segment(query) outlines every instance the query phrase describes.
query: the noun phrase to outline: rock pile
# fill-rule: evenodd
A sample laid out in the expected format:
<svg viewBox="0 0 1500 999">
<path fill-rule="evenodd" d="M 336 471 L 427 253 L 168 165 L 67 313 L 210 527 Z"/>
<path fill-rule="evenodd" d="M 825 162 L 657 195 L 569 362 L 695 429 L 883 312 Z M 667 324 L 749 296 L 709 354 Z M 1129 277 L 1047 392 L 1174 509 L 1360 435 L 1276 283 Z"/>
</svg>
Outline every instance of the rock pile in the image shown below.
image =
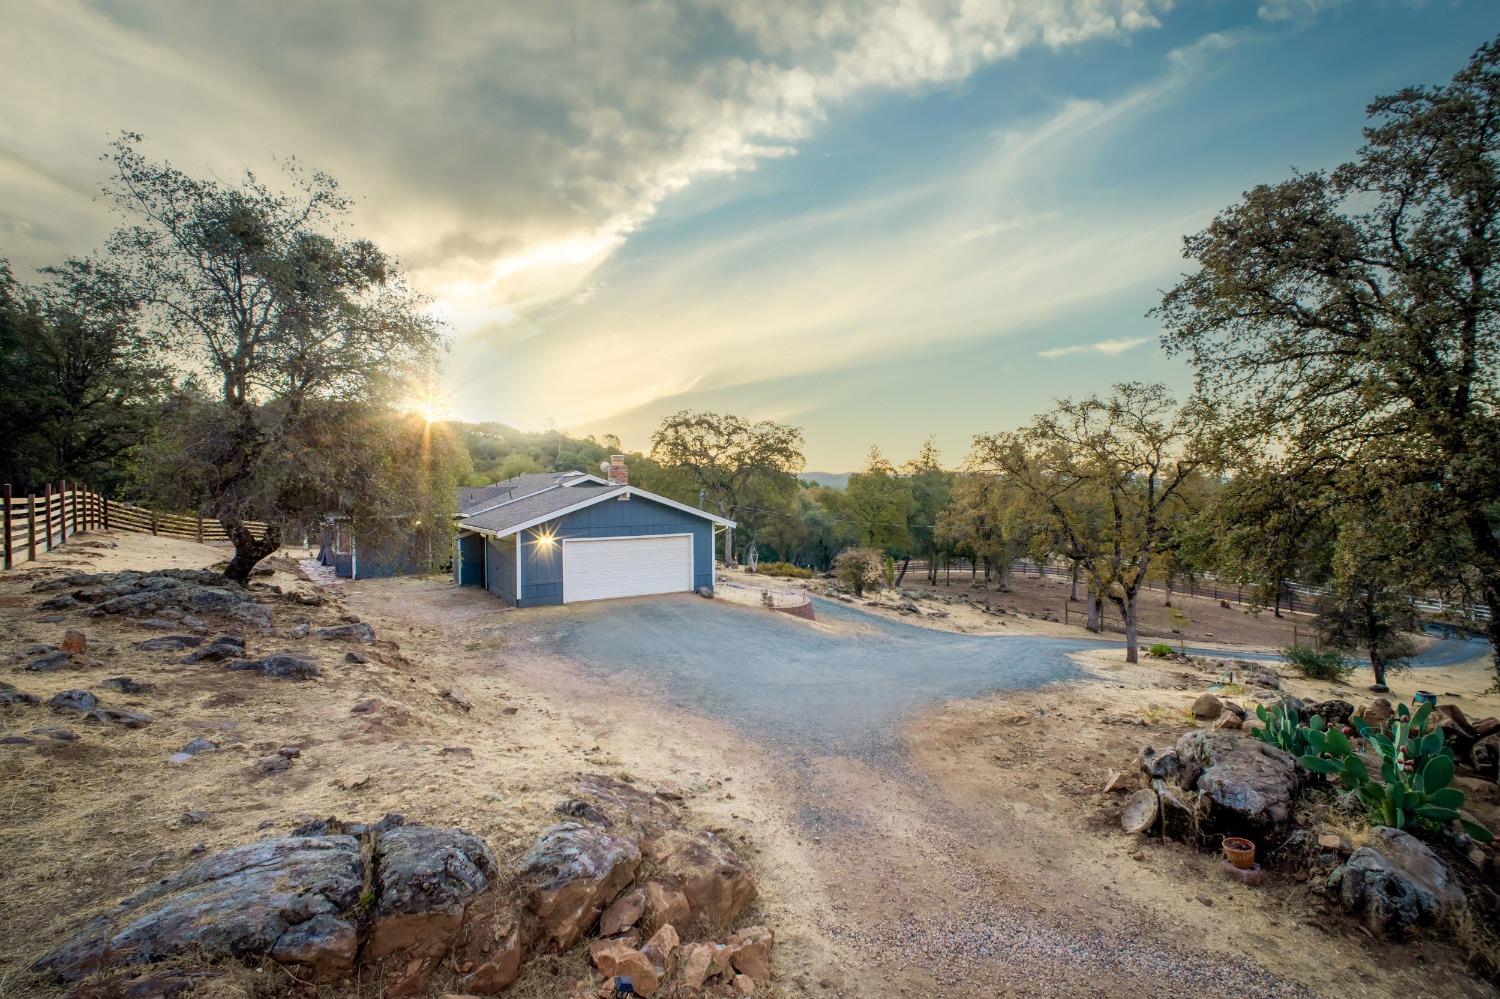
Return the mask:
<svg viewBox="0 0 1500 999">
<path fill-rule="evenodd" d="M 270 626 L 270 609 L 255 601 L 250 593 L 217 573 L 206 570 L 165 569 L 147 572 L 131 571 L 102 574 L 81 573 L 35 583 L 32 592 L 55 594 L 37 605 L 40 610 L 78 610 L 90 616 L 123 615 L 190 623 L 197 614 L 221 615 L 266 631 Z"/>
<path fill-rule="evenodd" d="M 1292 806 L 1305 778 L 1298 762 L 1287 753 L 1234 730 L 1215 729 L 1187 732 L 1174 747 L 1159 753 L 1147 746 L 1139 756 L 1144 790 L 1131 799 L 1131 806 L 1121 824 L 1131 832 L 1158 831 L 1171 838 L 1195 841 L 1210 833 L 1260 837 L 1285 827 L 1292 815 Z M 1158 806 L 1154 811 L 1144 797 L 1154 793 Z"/>
<path fill-rule="evenodd" d="M 1465 906 L 1464 894 L 1433 850 L 1406 832 L 1388 827 L 1377 827 L 1369 843 L 1360 847 L 1328 877 L 1326 888 L 1335 894 L 1346 911 L 1356 914 L 1373 933 L 1399 937 L 1413 928 L 1431 924 L 1455 914 Z"/>
<path fill-rule="evenodd" d="M 441 966 L 457 976 L 458 991 L 474 995 L 495 995 L 515 983 L 530 952 L 570 950 L 595 930 L 608 934 L 590 946 L 591 961 L 602 974 L 631 976 L 638 995 L 649 996 L 673 977 L 686 989 L 725 988 L 747 996 L 770 977 L 771 930 L 756 926 L 729 933 L 723 944 L 703 940 L 683 946 L 683 935 L 723 934 L 756 896 L 748 867 L 711 833 L 688 830 L 663 800 L 610 777 L 581 778 L 561 809 L 582 821 L 563 821 L 547 829 L 521 860 L 516 878 L 503 877 L 486 843 L 461 829 L 408 825 L 397 815 L 368 826 L 325 820 L 299 827 L 292 835 L 253 842 L 206 858 L 138 893 L 82 927 L 72 938 L 37 962 L 33 969 L 70 982 L 113 968 L 183 957 L 270 958 L 320 982 L 347 976 L 359 966 L 384 980 L 383 995 L 406 996 L 423 993 Z"/>
</svg>

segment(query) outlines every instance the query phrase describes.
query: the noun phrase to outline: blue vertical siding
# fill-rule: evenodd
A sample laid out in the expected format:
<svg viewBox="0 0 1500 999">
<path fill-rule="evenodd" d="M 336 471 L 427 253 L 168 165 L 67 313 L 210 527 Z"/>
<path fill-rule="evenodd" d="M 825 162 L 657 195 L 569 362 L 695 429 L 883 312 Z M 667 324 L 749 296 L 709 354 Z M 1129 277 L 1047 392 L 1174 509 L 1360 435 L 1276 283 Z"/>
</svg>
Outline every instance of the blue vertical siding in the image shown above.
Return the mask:
<svg viewBox="0 0 1500 999">
<path fill-rule="evenodd" d="M 496 539 L 486 537 L 484 543 L 485 584 L 487 589 L 511 604 L 516 604 L 515 581 L 515 556 L 516 546 L 514 538 Z"/>
<path fill-rule="evenodd" d="M 698 516 L 637 496 L 627 501 L 605 500 L 541 526 L 521 532 L 523 539 L 522 591 L 517 606 L 536 606 L 563 603 L 562 558 L 562 540 L 570 538 L 596 538 L 691 533 L 693 537 L 694 587 L 711 587 L 713 580 L 712 523 Z M 559 543 L 548 546 L 536 544 L 538 531 L 552 534 Z M 511 562 L 511 589 L 514 585 L 514 566 Z"/>
<path fill-rule="evenodd" d="M 454 572 L 457 586 L 475 586 L 484 585 L 485 581 L 484 565 L 486 544 L 483 536 L 471 534 L 457 536 L 455 543 Z"/>
</svg>

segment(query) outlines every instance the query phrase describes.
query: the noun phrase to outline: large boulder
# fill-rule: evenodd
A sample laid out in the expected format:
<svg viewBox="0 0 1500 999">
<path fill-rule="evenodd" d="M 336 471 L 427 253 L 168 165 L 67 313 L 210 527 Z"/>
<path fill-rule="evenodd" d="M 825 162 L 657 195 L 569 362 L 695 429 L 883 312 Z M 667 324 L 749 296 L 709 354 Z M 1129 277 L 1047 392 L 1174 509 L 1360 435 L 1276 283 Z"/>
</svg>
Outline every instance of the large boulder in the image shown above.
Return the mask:
<svg viewBox="0 0 1500 999">
<path fill-rule="evenodd" d="M 1200 792 L 1210 802 L 1206 823 L 1215 832 L 1262 835 L 1285 825 L 1291 817 L 1293 804 L 1304 779 L 1297 760 L 1283 750 L 1236 732 L 1195 730 L 1181 737 L 1175 751 L 1184 768 L 1179 781 L 1182 787 Z"/>
<path fill-rule="evenodd" d="M 469 902 L 487 889 L 498 868 L 487 844 L 463 830 L 412 825 L 391 829 L 377 837 L 374 855 L 380 888 L 373 910 L 373 928 L 365 955 L 374 960 L 398 953 L 427 957 L 441 956 L 452 946 Z"/>
<path fill-rule="evenodd" d="M 1335 891 L 1345 910 L 1357 915 L 1373 933 L 1398 937 L 1414 927 L 1431 924 L 1448 914 L 1456 914 L 1465 904 L 1463 892 L 1431 849 L 1408 833 L 1388 827 L 1377 827 L 1369 843 L 1355 850 L 1346 862 L 1329 876 L 1327 887 Z"/>
<path fill-rule="evenodd" d="M 1500 731 L 1483 736 L 1476 740 L 1470 749 L 1469 759 L 1477 775 L 1483 779 L 1492 782 L 1500 781 Z"/>
<path fill-rule="evenodd" d="M 633 839 L 574 822 L 562 822 L 548 828 L 521 859 L 520 866 L 529 905 L 545 941 L 554 951 L 566 951 L 576 944 L 591 927 L 601 912 L 634 878 L 641 861 L 641 851 Z"/>
<path fill-rule="evenodd" d="M 322 978 L 352 969 L 358 947 L 357 925 L 351 911 L 357 906 L 365 881 L 365 867 L 356 837 L 338 836 L 277 838 L 248 844 L 205 859 L 144 890 L 86 926 L 78 935 L 40 960 L 35 968 L 72 981 L 109 966 L 142 963 L 193 953 L 239 957 L 264 954 L 285 962 L 304 966 Z"/>
<path fill-rule="evenodd" d="M 646 855 L 656 866 L 663 880 L 678 888 L 687 899 L 690 912 L 688 927 L 701 929 L 711 934 L 725 931 L 756 896 L 756 888 L 749 867 L 721 840 L 709 831 L 667 830 L 646 845 Z"/>
</svg>

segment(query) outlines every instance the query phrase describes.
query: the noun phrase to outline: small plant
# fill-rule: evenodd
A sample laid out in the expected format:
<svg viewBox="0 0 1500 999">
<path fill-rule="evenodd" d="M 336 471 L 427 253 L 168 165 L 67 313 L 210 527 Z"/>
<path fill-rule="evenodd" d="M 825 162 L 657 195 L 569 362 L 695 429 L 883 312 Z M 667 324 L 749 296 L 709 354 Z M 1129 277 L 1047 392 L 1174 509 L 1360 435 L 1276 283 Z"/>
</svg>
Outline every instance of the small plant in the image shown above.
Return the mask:
<svg viewBox="0 0 1500 999">
<path fill-rule="evenodd" d="M 786 561 L 760 563 L 756 570 L 759 574 L 778 577 L 806 579 L 812 577 L 813 573 L 812 569 L 797 566 Z"/>
<path fill-rule="evenodd" d="M 1164 643 L 1157 643 L 1150 646 L 1147 653 L 1152 657 L 1163 658 L 1171 656 L 1174 652 L 1173 648 L 1169 645 Z"/>
<path fill-rule="evenodd" d="M 1309 751 L 1309 732 L 1322 732 L 1326 727 L 1326 721 L 1320 716 L 1314 715 L 1309 725 L 1301 724 L 1299 715 L 1286 699 L 1282 699 L 1276 706 L 1269 710 L 1262 704 L 1256 705 L 1255 712 L 1263 726 L 1252 733 L 1256 739 L 1277 747 L 1295 756 L 1301 756 Z"/>
<path fill-rule="evenodd" d="M 1424 703 L 1414 715 L 1406 704 L 1400 704 L 1387 732 L 1354 717 L 1355 730 L 1380 755 L 1380 781 L 1374 778 L 1348 738 L 1349 731 L 1331 729 L 1308 737 L 1310 752 L 1300 758 L 1310 771 L 1339 777 L 1347 788 L 1355 792 L 1373 821 L 1400 829 L 1444 825 L 1458 819 L 1469 836 L 1486 843 L 1493 841 L 1493 833 L 1458 814 L 1465 801 L 1464 792 L 1451 786 L 1455 771 L 1453 753 L 1441 728 L 1428 725 L 1432 706 Z"/>
<path fill-rule="evenodd" d="M 1307 645 L 1297 645 L 1281 650 L 1281 655 L 1300 673 L 1306 678 L 1330 682 L 1343 682 L 1355 667 L 1347 662 L 1339 651 L 1332 649 L 1321 650 Z"/>
<path fill-rule="evenodd" d="M 874 549 L 862 548 L 850 548 L 843 551 L 838 555 L 835 561 L 836 576 L 840 584 L 852 591 L 857 596 L 863 596 L 867 590 L 876 590 L 880 587 L 883 574 L 882 553 Z"/>
</svg>

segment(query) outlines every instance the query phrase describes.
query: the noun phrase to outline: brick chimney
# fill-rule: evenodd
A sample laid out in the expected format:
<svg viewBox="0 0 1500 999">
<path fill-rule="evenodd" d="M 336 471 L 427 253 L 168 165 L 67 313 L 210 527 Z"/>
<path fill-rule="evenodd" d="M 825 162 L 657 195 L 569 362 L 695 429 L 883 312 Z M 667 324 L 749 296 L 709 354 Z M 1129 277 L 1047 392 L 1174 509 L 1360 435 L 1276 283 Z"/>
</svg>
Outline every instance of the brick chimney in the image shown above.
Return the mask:
<svg viewBox="0 0 1500 999">
<path fill-rule="evenodd" d="M 611 485 L 621 486 L 628 485 L 628 471 L 625 461 L 625 455 L 610 455 L 608 474 L 608 479 Z"/>
</svg>

